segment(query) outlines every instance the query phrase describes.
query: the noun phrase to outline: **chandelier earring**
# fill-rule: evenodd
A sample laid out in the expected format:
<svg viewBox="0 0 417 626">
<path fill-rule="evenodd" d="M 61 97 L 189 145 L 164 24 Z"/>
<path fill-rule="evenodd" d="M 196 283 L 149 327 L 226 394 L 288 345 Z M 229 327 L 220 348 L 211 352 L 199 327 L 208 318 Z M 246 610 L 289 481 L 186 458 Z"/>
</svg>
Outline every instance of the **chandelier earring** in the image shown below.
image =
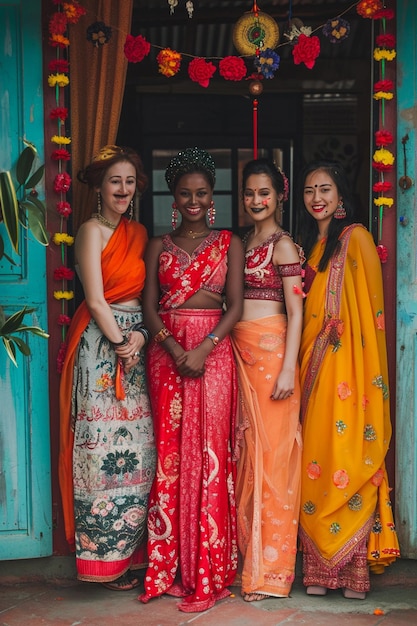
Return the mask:
<svg viewBox="0 0 417 626">
<path fill-rule="evenodd" d="M 214 201 L 212 200 L 210 204 L 210 206 L 208 210 L 208 217 L 209 225 L 212 226 L 213 226 L 215 222 L 216 210 L 214 205 Z"/>
<path fill-rule="evenodd" d="M 334 215 L 335 219 L 344 219 L 346 216 L 346 211 L 342 199 L 340 199 L 337 205 L 336 211 L 335 211 Z"/>
<path fill-rule="evenodd" d="M 129 217 L 129 222 L 132 221 L 133 216 L 134 212 L 134 202 L 132 197 L 132 200 L 130 202 L 128 215 Z"/>
<path fill-rule="evenodd" d="M 177 226 L 178 214 L 177 205 L 175 202 L 172 204 L 172 208 L 171 221 L 172 229 L 175 230 Z"/>
<path fill-rule="evenodd" d="M 97 192 L 97 210 L 98 214 L 101 214 L 101 196 L 100 192 Z"/>
</svg>

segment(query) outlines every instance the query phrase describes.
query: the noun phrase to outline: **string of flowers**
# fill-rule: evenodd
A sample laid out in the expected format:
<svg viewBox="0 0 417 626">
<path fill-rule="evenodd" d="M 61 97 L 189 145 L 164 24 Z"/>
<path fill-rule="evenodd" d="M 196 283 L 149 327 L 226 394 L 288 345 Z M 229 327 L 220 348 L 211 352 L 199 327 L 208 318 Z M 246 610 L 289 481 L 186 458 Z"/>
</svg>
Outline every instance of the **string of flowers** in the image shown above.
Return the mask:
<svg viewBox="0 0 417 626">
<path fill-rule="evenodd" d="M 386 79 L 386 63 L 394 60 L 396 56 L 394 35 L 387 33 L 386 22 L 394 18 L 394 11 L 386 7 L 381 0 L 364 0 L 358 4 L 357 10 L 362 16 L 381 21 L 382 28 L 376 38 L 376 44 L 373 54 L 374 60 L 380 63 L 379 70 L 379 79 L 374 85 L 374 98 L 380 105 L 380 113 L 379 118 L 380 128 L 376 131 L 374 136 L 376 149 L 373 155 L 372 166 L 378 175 L 378 180 L 373 185 L 372 190 L 376 195 L 372 201 L 378 211 L 378 238 L 377 251 L 382 263 L 386 262 L 388 258 L 388 248 L 382 243 L 384 211 L 392 207 L 394 203 L 393 197 L 387 193 L 392 191 L 393 184 L 385 179 L 385 173 L 390 171 L 394 168 L 395 156 L 388 148 L 394 141 L 394 136 L 386 127 L 385 104 L 394 98 L 394 86 L 393 81 Z"/>
<path fill-rule="evenodd" d="M 248 71 L 244 58 L 252 55 L 230 55 L 224 58 L 212 57 L 199 57 L 174 50 L 151 43 L 142 35 L 135 36 L 127 34 L 124 46 L 124 55 L 130 63 L 140 63 L 149 55 L 152 48 L 159 49 L 156 59 L 158 67 L 158 72 L 167 78 L 173 78 L 180 70 L 185 56 L 190 59 L 187 69 L 189 78 L 203 87 L 207 88 L 213 75 L 219 70 L 220 76 L 226 80 L 235 81 L 240 81 L 246 78 Z M 313 34 L 321 30 L 323 35 L 328 38 L 331 43 L 340 43 L 348 37 L 350 32 L 349 22 L 341 17 L 362 2 L 354 2 L 340 14 L 314 29 L 307 26 L 292 25 L 289 31 L 284 33 L 286 40 L 275 47 L 291 45 L 293 58 L 296 65 L 304 63 L 307 68 L 312 69 L 320 53 L 320 38 Z M 260 50 L 254 51 L 253 60 L 255 71 L 264 78 L 273 78 L 275 71 L 279 68 L 280 57 L 271 47 Z M 101 21 L 96 21 L 87 28 L 87 39 L 95 46 L 108 44 L 112 36 L 112 27 L 105 24 Z M 378 0 L 366 0 L 373 3 Z"/>
<path fill-rule="evenodd" d="M 55 146 L 50 158 L 57 163 L 57 172 L 54 179 L 53 188 L 58 197 L 55 208 L 60 217 L 59 232 L 55 232 L 52 237 L 52 241 L 60 248 L 61 260 L 61 265 L 54 270 L 53 276 L 59 287 L 53 293 L 55 299 L 61 303 L 61 312 L 56 321 L 61 328 L 61 342 L 57 358 L 57 371 L 61 373 L 66 347 L 66 334 L 71 318 L 68 314 L 68 304 L 74 297 L 74 292 L 69 287 L 68 283 L 74 279 L 74 271 L 67 267 L 67 250 L 74 242 L 74 238 L 68 232 L 68 218 L 72 212 L 71 206 L 67 199 L 67 195 L 71 187 L 72 179 L 66 168 L 71 158 L 68 148 L 72 139 L 66 135 L 65 122 L 68 117 L 68 109 L 60 105 L 63 100 L 62 90 L 68 86 L 70 81 L 69 75 L 68 48 L 70 43 L 67 33 L 68 25 L 77 23 L 80 17 L 87 12 L 76 0 L 69 2 L 62 2 L 58 0 L 52 0 L 57 8 L 49 20 L 49 44 L 56 49 L 56 58 L 49 63 L 48 69 L 50 73 L 48 77 L 48 85 L 55 90 L 55 106 L 50 112 L 50 119 L 55 120 L 57 124 L 57 133 L 50 138 Z"/>
</svg>

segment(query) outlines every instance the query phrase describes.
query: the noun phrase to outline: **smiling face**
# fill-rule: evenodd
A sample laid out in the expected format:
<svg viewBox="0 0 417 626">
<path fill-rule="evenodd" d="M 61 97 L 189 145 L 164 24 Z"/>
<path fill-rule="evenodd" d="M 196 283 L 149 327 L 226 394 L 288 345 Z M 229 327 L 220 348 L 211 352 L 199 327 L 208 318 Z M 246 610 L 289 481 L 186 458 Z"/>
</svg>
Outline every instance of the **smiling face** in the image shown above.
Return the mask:
<svg viewBox="0 0 417 626">
<path fill-rule="evenodd" d="M 105 172 L 101 186 L 97 189 L 101 194 L 102 214 L 108 219 L 114 222 L 116 217 L 119 217 L 125 213 L 136 191 L 136 170 L 132 163 L 125 161 L 120 161 L 113 165 Z"/>
<path fill-rule="evenodd" d="M 247 178 L 246 185 L 243 191 L 243 199 L 245 211 L 254 222 L 260 222 L 275 217 L 276 210 L 282 197 L 282 193 L 278 195 L 274 188 L 270 177 L 266 174 L 252 174 Z"/>
<path fill-rule="evenodd" d="M 195 226 L 201 222 L 205 223 L 206 215 L 211 203 L 213 192 L 212 188 L 204 174 L 195 172 L 196 173 L 185 174 L 179 179 L 175 189 L 174 196 L 175 202 L 184 222 L 192 224 Z"/>
<path fill-rule="evenodd" d="M 338 202 L 342 199 L 338 191 L 337 185 L 330 175 L 323 170 L 317 170 L 307 175 L 304 185 L 304 201 L 305 207 L 308 212 L 318 223 L 319 232 L 323 236 L 327 234 L 329 225 L 337 208 Z"/>
</svg>

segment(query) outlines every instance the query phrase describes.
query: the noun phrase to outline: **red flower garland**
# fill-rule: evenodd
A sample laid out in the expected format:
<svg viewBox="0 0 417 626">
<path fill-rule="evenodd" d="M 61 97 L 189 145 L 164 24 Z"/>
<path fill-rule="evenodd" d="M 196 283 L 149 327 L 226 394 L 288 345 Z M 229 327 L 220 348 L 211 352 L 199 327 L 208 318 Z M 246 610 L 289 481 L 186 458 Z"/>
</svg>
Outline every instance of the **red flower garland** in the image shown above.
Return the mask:
<svg viewBox="0 0 417 626">
<path fill-rule="evenodd" d="M 149 42 L 144 37 L 140 35 L 135 37 L 129 34 L 126 38 L 124 46 L 124 52 L 125 56 L 129 62 L 135 63 L 140 62 L 149 54 L 151 46 Z"/>
</svg>

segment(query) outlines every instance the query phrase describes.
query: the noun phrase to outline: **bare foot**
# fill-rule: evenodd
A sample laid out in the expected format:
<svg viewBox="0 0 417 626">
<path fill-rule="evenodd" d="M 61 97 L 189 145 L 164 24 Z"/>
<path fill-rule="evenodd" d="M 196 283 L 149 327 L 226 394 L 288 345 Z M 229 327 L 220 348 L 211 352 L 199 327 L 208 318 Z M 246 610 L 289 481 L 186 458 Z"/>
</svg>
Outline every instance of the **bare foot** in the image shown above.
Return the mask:
<svg viewBox="0 0 417 626">
<path fill-rule="evenodd" d="M 354 599 L 363 600 L 367 597 L 365 592 L 359 592 L 352 590 L 348 588 L 343 588 L 342 592 L 344 597 L 350 599 Z"/>
<path fill-rule="evenodd" d="M 243 596 L 244 601 L 249 602 L 257 601 L 261 601 L 270 597 L 268 595 L 260 593 L 253 592 L 251 593 L 244 593 Z"/>
<path fill-rule="evenodd" d="M 315 585 L 313 586 L 308 586 L 306 589 L 306 593 L 309 595 L 323 596 L 327 594 L 327 588 L 323 586 Z"/>
</svg>

